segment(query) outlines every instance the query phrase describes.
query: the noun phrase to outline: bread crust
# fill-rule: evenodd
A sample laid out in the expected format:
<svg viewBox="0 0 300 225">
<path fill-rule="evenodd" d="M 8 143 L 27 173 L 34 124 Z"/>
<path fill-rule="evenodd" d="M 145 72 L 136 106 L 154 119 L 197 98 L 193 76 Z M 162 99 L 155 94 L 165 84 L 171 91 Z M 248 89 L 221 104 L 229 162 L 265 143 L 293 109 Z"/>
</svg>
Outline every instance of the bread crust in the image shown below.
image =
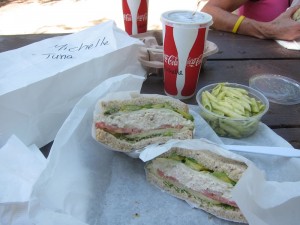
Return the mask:
<svg viewBox="0 0 300 225">
<path fill-rule="evenodd" d="M 177 154 L 195 159 L 196 161 L 205 166 L 205 167 L 214 171 L 223 172 L 227 174 L 229 178 L 237 182 L 241 177 L 244 172 L 247 168 L 247 165 L 243 162 L 242 162 L 228 158 L 226 158 L 222 156 L 207 150 L 195 151 L 187 149 L 176 147 L 174 147 L 169 151 L 161 156 L 159 157 L 166 157 L 171 154 L 175 152 Z"/>
<path fill-rule="evenodd" d="M 111 107 L 115 107 L 117 108 L 121 106 L 126 104 L 130 104 L 140 106 L 146 104 L 157 104 L 168 103 L 173 107 L 180 110 L 187 112 L 189 111 L 187 104 L 181 101 L 168 96 L 159 95 L 155 95 L 147 94 L 149 95 L 139 94 L 135 94 L 137 95 L 133 95 L 131 99 L 121 100 L 103 101 L 101 102 L 101 106 L 103 110 L 107 109 Z"/>
<path fill-rule="evenodd" d="M 137 149 L 141 149 L 151 144 L 161 144 L 166 142 L 172 138 L 173 139 L 190 139 L 193 137 L 193 133 L 190 129 L 183 128 L 172 136 L 173 137 L 169 136 L 163 137 L 165 136 L 154 137 L 150 139 L 146 139 L 133 143 L 128 142 L 117 138 L 111 134 L 101 129 L 96 129 L 96 140 L 104 144 L 109 146 L 113 149 L 118 151 L 127 152 L 131 152 Z"/>
</svg>

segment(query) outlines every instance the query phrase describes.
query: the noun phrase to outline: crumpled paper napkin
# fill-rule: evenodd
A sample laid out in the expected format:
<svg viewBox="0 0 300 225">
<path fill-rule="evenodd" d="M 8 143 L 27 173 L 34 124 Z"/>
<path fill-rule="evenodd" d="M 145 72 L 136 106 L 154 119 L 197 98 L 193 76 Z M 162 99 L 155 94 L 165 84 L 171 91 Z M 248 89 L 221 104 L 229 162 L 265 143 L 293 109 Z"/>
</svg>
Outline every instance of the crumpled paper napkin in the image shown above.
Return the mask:
<svg viewBox="0 0 300 225">
<path fill-rule="evenodd" d="M 276 42 L 285 48 L 291 50 L 300 50 L 300 39 L 297 39 L 292 41 L 276 40 Z"/>
<path fill-rule="evenodd" d="M 27 214 L 28 206 L 28 201 L 29 201 L 33 185 L 36 181 L 42 171 L 46 166 L 46 159 L 35 145 L 28 147 L 23 144 L 14 134 L 9 139 L 5 145 L 0 150 L 0 224 L 6 225 L 10 224 L 19 225 L 27 225 L 32 224 L 28 218 Z"/>
</svg>

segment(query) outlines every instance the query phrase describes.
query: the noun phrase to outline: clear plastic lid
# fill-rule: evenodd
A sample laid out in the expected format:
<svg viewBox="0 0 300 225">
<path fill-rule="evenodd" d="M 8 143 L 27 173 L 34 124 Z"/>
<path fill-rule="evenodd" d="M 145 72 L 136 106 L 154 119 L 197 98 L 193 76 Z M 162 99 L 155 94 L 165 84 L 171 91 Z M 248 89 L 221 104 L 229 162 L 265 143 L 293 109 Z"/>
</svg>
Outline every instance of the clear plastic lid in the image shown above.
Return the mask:
<svg viewBox="0 0 300 225">
<path fill-rule="evenodd" d="M 291 105 L 300 103 L 300 83 L 295 80 L 280 75 L 270 74 L 263 74 L 259 75 L 256 75 L 250 78 L 249 82 L 249 86 L 259 91 L 265 95 L 268 99 L 271 102 L 284 105 Z"/>
</svg>

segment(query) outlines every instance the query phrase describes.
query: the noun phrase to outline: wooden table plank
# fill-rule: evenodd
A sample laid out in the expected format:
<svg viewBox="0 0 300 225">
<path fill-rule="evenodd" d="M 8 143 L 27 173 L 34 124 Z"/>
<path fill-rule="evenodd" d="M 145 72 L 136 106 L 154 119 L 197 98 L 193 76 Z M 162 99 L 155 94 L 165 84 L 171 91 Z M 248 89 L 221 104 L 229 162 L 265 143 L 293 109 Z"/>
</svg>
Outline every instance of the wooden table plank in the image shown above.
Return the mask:
<svg viewBox="0 0 300 225">
<path fill-rule="evenodd" d="M 278 129 L 273 129 L 273 131 L 286 140 L 295 148 L 298 149 L 300 149 L 300 129 L 294 128 L 280 128 Z"/>
<path fill-rule="evenodd" d="M 0 38 L 0 52 L 2 52 L 19 48 L 41 40 L 57 36 L 64 35 L 66 34 L 27 34 L 25 35 L 1 35 Z"/>
<path fill-rule="evenodd" d="M 300 55 L 300 51 L 290 50 L 286 49 L 273 40 L 263 40 L 252 37 L 242 35 L 238 35 L 226 32 L 222 32 L 213 30 L 209 30 L 208 35 L 208 40 L 213 42 L 219 47 L 219 52 L 209 57 L 212 60 L 232 60 L 267 59 L 299 59 Z M 159 45 L 162 45 L 162 34 L 161 30 L 153 30 L 143 34 L 137 35 L 140 37 L 149 35 L 153 35 L 157 40 Z"/>
<path fill-rule="evenodd" d="M 300 51 L 290 50 L 286 49 L 273 40 L 263 40 L 247 36 L 242 35 L 238 35 L 226 32 L 222 32 L 210 30 L 208 34 L 208 40 L 213 42 L 219 47 L 219 53 L 215 54 L 210 57 L 212 59 L 227 59 L 225 60 L 236 59 L 242 60 L 249 59 L 299 59 L 300 55 Z"/>
</svg>

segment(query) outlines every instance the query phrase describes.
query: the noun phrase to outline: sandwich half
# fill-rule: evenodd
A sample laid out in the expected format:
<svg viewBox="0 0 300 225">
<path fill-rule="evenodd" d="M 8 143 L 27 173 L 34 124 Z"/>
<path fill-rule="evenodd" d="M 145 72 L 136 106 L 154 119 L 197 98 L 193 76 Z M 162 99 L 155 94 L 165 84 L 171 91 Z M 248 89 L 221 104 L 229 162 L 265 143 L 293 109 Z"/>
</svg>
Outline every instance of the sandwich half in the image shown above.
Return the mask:
<svg viewBox="0 0 300 225">
<path fill-rule="evenodd" d="M 231 193 L 233 188 L 247 168 L 246 164 L 242 162 L 227 158 L 207 150 L 197 151 L 174 147 L 166 153 L 148 162 L 145 167 L 146 175 L 148 181 L 171 195 L 188 202 L 197 208 L 201 209 L 217 217 L 231 221 L 245 223 L 247 222 L 237 205 L 232 199 Z"/>
<path fill-rule="evenodd" d="M 101 109 L 98 114 L 94 115 L 94 122 L 95 136 L 96 140 L 110 147 L 111 149 L 124 152 L 130 152 L 142 149 L 148 145 L 156 143 L 157 144 L 161 144 L 166 142 L 171 139 L 193 139 L 194 125 L 193 117 L 189 112 L 188 105 L 178 100 L 167 96 L 150 94 L 146 95 L 142 94 L 136 94 L 130 99 L 123 100 L 101 101 L 99 106 Z"/>
</svg>

